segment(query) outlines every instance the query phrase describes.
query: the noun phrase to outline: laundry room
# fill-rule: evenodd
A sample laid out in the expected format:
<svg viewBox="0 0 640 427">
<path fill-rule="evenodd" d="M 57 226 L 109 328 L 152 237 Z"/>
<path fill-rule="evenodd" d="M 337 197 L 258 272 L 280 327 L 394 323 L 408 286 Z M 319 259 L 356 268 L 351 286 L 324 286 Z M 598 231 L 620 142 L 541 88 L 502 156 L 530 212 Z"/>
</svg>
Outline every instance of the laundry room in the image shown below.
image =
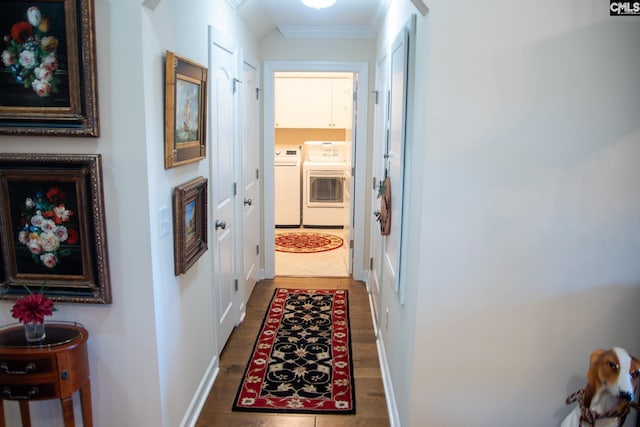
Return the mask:
<svg viewBox="0 0 640 427">
<path fill-rule="evenodd" d="M 274 79 L 275 99 L 275 150 L 274 155 L 275 177 L 274 185 L 275 249 L 275 273 L 279 275 L 302 276 L 349 276 L 351 268 L 349 258 L 349 240 L 351 217 L 351 188 L 353 109 L 353 73 L 339 72 L 277 72 Z"/>
</svg>

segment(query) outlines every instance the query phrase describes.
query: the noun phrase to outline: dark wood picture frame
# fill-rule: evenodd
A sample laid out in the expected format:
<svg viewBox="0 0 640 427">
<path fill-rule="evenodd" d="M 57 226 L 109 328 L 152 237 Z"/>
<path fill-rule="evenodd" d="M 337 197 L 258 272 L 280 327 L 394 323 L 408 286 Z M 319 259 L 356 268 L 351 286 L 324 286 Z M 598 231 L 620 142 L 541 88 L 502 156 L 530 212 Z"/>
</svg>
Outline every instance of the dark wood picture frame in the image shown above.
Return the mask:
<svg viewBox="0 0 640 427">
<path fill-rule="evenodd" d="M 99 137 L 99 126 L 95 41 L 94 0 L 52 0 L 27 2 L 23 0 L 0 0 L 0 7 L 0 78 L 0 134 Z"/>
<path fill-rule="evenodd" d="M 101 155 L 65 154 L 0 154 L 0 285 L 3 291 L 0 299 L 16 299 L 30 292 L 38 292 L 44 285 L 46 295 L 54 301 L 111 304 L 111 297 L 102 177 Z"/>
<path fill-rule="evenodd" d="M 186 273 L 189 269 L 208 249 L 207 238 L 207 204 L 208 180 L 203 177 L 198 177 L 174 188 L 173 199 L 174 247 L 175 269 L 175 276 Z"/>
<path fill-rule="evenodd" d="M 165 66 L 165 169 L 206 159 L 206 128 L 208 71 L 206 67 L 167 51 Z"/>
</svg>

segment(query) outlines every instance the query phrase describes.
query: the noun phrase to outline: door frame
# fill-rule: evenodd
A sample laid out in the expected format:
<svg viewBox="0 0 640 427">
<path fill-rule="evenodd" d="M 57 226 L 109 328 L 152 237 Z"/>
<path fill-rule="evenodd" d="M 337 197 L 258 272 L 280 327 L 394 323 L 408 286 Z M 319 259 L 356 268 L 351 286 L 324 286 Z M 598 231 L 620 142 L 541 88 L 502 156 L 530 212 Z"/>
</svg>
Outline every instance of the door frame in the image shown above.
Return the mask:
<svg viewBox="0 0 640 427">
<path fill-rule="evenodd" d="M 366 280 L 366 276 L 363 261 L 365 237 L 365 229 L 366 169 L 368 106 L 368 90 L 369 86 L 368 63 L 363 61 L 354 62 L 340 61 L 264 61 L 263 85 L 264 91 L 263 116 L 263 170 L 264 244 L 265 278 L 273 278 L 275 274 L 275 233 L 274 200 L 273 194 L 275 169 L 274 164 L 274 152 L 275 148 L 274 133 L 275 126 L 274 89 L 274 83 L 275 73 L 283 71 L 316 72 L 352 72 L 358 74 L 359 88 L 357 92 L 356 101 L 358 109 L 358 119 L 353 130 L 355 150 L 352 166 L 356 172 L 354 178 L 355 184 L 351 204 L 353 239 L 353 263 L 352 275 L 355 280 Z"/>
</svg>

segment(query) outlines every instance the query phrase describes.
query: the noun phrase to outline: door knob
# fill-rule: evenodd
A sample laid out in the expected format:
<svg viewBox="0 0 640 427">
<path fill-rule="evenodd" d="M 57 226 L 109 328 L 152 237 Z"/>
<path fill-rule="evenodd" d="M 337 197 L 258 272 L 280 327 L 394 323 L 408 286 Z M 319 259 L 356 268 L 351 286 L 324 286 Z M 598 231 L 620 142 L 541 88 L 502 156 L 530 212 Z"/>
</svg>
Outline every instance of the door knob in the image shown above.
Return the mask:
<svg viewBox="0 0 640 427">
<path fill-rule="evenodd" d="M 244 205 L 248 205 L 251 206 L 252 204 L 252 199 L 248 198 L 250 199 L 244 199 Z"/>
<path fill-rule="evenodd" d="M 216 229 L 220 228 L 224 230 L 226 227 L 226 222 L 223 220 L 216 220 L 215 223 L 215 229 L 218 230 Z"/>
</svg>

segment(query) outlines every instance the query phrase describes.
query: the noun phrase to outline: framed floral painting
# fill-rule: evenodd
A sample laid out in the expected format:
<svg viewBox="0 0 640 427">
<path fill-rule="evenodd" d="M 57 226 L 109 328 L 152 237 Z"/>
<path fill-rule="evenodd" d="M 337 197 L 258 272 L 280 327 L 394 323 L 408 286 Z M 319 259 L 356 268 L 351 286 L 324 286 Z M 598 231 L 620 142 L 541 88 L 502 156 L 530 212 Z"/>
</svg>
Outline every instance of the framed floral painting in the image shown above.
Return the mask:
<svg viewBox="0 0 640 427">
<path fill-rule="evenodd" d="M 98 136 L 99 132 L 93 0 L 48 0 L 44 1 L 0 0 L 0 134 L 33 135 Z"/>
<path fill-rule="evenodd" d="M 175 276 L 185 273 L 208 249 L 207 240 L 207 192 L 208 180 L 202 176 L 174 188 L 173 203 L 174 242 Z"/>
<path fill-rule="evenodd" d="M 1 299 L 14 299 L 33 291 L 38 291 L 45 284 L 47 296 L 54 300 L 68 302 L 99 303 L 105 304 L 111 302 L 102 182 L 101 155 L 0 154 L 0 284 L 2 291 Z"/>
<path fill-rule="evenodd" d="M 165 165 L 166 169 L 184 164 L 206 159 L 206 118 L 207 96 L 207 68 L 167 50 L 165 68 Z"/>
</svg>

